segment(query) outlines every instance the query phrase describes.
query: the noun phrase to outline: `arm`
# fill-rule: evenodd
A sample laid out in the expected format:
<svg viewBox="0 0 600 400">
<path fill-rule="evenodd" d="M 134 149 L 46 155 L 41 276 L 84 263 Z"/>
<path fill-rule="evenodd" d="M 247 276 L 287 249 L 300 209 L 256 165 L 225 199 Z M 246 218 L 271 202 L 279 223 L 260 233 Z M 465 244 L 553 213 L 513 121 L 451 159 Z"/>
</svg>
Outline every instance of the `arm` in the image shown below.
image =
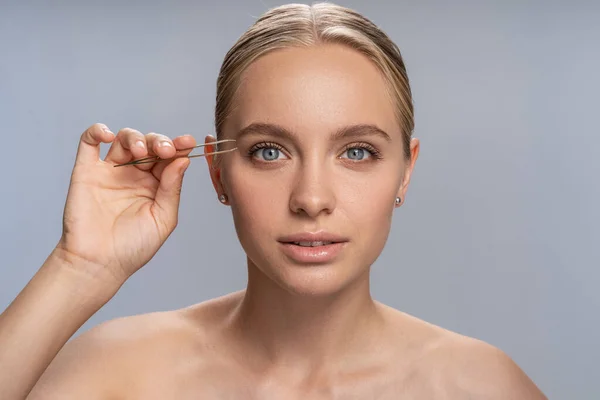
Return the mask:
<svg viewBox="0 0 600 400">
<path fill-rule="evenodd" d="M 55 249 L 32 279 L 0 316 L 0 400 L 24 400 L 47 368 L 51 370 L 44 386 L 52 379 L 71 394 L 78 388 L 86 385 L 69 377 L 88 371 L 87 376 L 93 376 L 92 370 L 80 369 L 78 359 L 93 359 L 95 355 L 82 340 L 68 348 L 78 349 L 63 352 L 52 362 L 68 340 L 84 323 L 112 297 L 125 281 L 152 258 L 177 225 L 179 201 L 184 171 L 190 161 L 186 158 L 173 158 L 178 148 L 186 156 L 196 143 L 192 136 L 177 137 L 173 142 L 168 137 L 154 133 L 145 135 L 132 129 L 123 129 L 115 136 L 104 124 L 94 124 L 81 135 L 63 215 L 63 233 Z M 152 165 L 144 164 L 122 168 L 114 166 L 150 155 L 174 159 Z M 100 143 L 112 143 L 105 160 L 100 159 Z M 75 398 L 90 398 L 88 392 Z M 167 146 L 159 146 L 159 142 L 165 142 Z"/>
<path fill-rule="evenodd" d="M 25 399 L 47 367 L 72 335 L 98 310 L 114 295 L 120 286 L 116 281 L 112 284 L 101 284 L 110 281 L 99 279 L 97 275 L 103 272 L 101 268 L 90 264 L 74 266 L 74 263 L 86 263 L 82 260 L 70 259 L 68 255 L 57 247 L 23 290 L 0 316 L 0 398 L 9 400 Z"/>
</svg>

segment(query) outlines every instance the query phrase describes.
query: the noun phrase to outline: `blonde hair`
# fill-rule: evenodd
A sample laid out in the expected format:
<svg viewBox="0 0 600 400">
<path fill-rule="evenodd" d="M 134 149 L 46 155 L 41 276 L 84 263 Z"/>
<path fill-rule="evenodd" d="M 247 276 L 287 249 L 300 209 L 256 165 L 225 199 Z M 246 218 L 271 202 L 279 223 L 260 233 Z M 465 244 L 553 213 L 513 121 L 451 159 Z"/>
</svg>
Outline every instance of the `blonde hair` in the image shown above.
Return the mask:
<svg viewBox="0 0 600 400">
<path fill-rule="evenodd" d="M 246 68 L 258 58 L 274 50 L 298 46 L 309 46 L 323 43 L 344 45 L 356 50 L 368 57 L 378 68 L 387 82 L 390 96 L 395 103 L 396 116 L 402 132 L 405 157 L 410 158 L 410 140 L 414 127 L 414 115 L 411 90 L 403 59 L 398 48 L 386 34 L 369 20 L 354 10 L 330 3 L 316 3 L 311 6 L 302 4 L 290 4 L 273 8 L 264 14 L 242 35 L 225 56 L 217 82 L 217 91 L 215 115 L 215 125 L 217 138 L 221 138 L 223 125 L 231 110 L 233 100 L 240 82 L 240 77 Z"/>
</svg>

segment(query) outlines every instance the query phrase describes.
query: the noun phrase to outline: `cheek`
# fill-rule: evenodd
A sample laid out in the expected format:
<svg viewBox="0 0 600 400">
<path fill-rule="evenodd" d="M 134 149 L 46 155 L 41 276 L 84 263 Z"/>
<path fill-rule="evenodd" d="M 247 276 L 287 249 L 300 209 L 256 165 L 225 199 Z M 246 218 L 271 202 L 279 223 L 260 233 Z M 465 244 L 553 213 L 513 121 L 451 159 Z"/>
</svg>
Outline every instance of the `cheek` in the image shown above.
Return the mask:
<svg viewBox="0 0 600 400">
<path fill-rule="evenodd" d="M 395 199 L 399 185 L 399 180 L 396 175 L 378 173 L 359 179 L 348 180 L 335 188 L 338 194 L 337 207 L 344 222 L 344 233 L 352 235 L 357 248 L 357 254 L 360 254 L 360 263 L 370 265 L 378 256 L 382 250 L 387 240 L 391 226 Z"/>
<path fill-rule="evenodd" d="M 240 235 L 256 235 L 255 239 L 263 234 L 276 231 L 278 222 L 288 203 L 289 191 L 285 180 L 276 173 L 270 174 L 260 173 L 238 163 L 232 163 L 222 177 L 229 196 L 235 223 Z"/>
<path fill-rule="evenodd" d="M 353 215 L 361 220 L 383 218 L 388 217 L 393 210 L 393 205 L 399 186 L 399 173 L 393 174 L 387 169 L 381 169 L 372 173 L 363 173 L 341 174 L 337 177 L 335 184 L 337 203 L 340 208 L 345 209 L 349 217 Z"/>
</svg>

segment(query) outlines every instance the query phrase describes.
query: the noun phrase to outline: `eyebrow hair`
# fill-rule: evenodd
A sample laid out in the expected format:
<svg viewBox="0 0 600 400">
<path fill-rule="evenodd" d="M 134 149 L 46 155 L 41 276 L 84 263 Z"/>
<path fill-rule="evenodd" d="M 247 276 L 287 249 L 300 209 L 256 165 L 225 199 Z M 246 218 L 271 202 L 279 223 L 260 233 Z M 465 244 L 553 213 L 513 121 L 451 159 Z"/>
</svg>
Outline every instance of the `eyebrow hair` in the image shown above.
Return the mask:
<svg viewBox="0 0 600 400">
<path fill-rule="evenodd" d="M 391 137 L 384 131 L 375 125 L 371 124 L 360 124 L 356 125 L 353 125 L 340 128 L 339 130 L 332 135 L 331 139 L 335 140 L 343 138 L 347 138 L 365 136 L 378 136 L 384 139 L 389 142 L 391 141 Z"/>
<path fill-rule="evenodd" d="M 375 125 L 371 124 L 358 124 L 356 125 L 350 125 L 339 129 L 331 135 L 330 139 L 333 141 L 342 139 L 343 138 L 348 138 L 366 136 L 378 136 L 389 142 L 391 141 L 391 137 L 384 131 Z M 268 123 L 257 122 L 249 125 L 240 130 L 237 135 L 238 139 L 243 136 L 254 133 L 258 133 L 275 136 L 282 136 L 291 139 L 297 139 L 298 135 L 291 131 L 279 125 Z"/>
</svg>

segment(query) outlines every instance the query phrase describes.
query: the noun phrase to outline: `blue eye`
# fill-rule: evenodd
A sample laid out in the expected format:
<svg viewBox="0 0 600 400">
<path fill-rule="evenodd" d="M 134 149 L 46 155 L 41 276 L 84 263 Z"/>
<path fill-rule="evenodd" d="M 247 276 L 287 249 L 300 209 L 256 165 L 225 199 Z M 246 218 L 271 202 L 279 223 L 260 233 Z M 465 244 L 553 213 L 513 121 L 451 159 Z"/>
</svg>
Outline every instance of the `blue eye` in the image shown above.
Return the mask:
<svg viewBox="0 0 600 400">
<path fill-rule="evenodd" d="M 274 161 L 285 158 L 285 153 L 284 155 L 279 146 L 273 143 L 265 143 L 260 143 L 252 147 L 248 152 L 251 157 L 257 159 L 261 161 L 269 162 Z"/>
<path fill-rule="evenodd" d="M 260 154 L 264 160 L 268 161 L 272 161 L 278 159 L 279 157 L 280 152 L 278 149 L 272 148 L 264 148 L 258 151 L 257 150 L 257 154 Z"/>
<path fill-rule="evenodd" d="M 369 151 L 363 148 L 357 147 L 352 147 L 347 149 L 344 153 L 348 157 L 341 157 L 343 158 L 347 158 L 351 160 L 358 161 L 362 160 L 369 157 L 371 155 Z"/>
</svg>

